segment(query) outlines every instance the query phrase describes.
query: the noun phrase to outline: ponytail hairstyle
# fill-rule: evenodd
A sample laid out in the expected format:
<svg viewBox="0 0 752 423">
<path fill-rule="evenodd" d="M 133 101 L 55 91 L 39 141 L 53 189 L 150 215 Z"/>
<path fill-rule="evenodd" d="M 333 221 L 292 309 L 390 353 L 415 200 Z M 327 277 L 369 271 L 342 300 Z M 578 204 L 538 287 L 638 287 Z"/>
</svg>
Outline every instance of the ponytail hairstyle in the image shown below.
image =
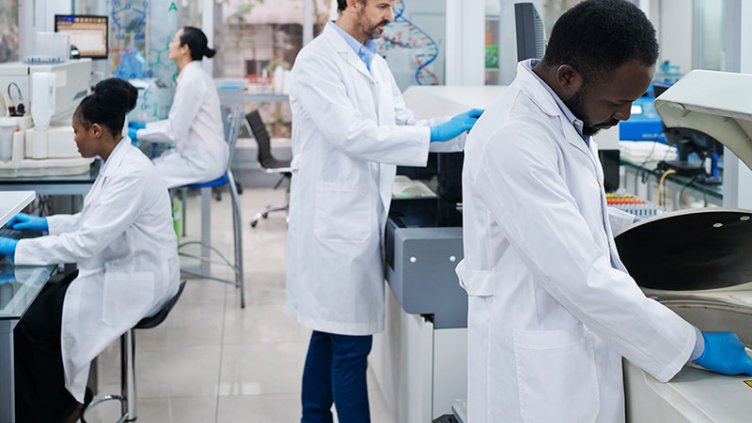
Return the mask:
<svg viewBox="0 0 752 423">
<path fill-rule="evenodd" d="M 188 45 L 190 51 L 191 61 L 199 61 L 203 59 L 203 57 L 211 58 L 216 54 L 216 50 L 212 49 L 208 47 L 208 39 L 202 30 L 191 26 L 182 27 L 182 33 L 180 37 L 180 46 Z"/>
<path fill-rule="evenodd" d="M 138 92 L 134 86 L 124 80 L 117 78 L 111 78 L 100 81 L 94 88 L 92 93 L 83 99 L 75 111 L 75 116 L 87 130 L 95 123 L 107 128 L 114 138 L 118 139 L 123 129 L 126 114 L 134 108 L 137 100 Z"/>
</svg>

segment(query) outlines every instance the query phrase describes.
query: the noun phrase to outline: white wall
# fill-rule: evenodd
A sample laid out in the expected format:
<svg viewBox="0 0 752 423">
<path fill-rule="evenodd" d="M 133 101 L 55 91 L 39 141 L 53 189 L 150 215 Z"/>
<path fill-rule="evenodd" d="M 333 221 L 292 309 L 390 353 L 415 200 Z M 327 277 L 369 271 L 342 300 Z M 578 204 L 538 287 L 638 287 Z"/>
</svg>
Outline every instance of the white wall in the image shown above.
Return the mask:
<svg viewBox="0 0 752 423">
<path fill-rule="evenodd" d="M 687 74 L 692 68 L 693 63 L 692 54 L 692 41 L 693 37 L 692 30 L 692 2 L 685 0 L 656 0 L 657 6 L 651 5 L 651 9 L 657 8 L 659 22 L 657 26 L 660 51 L 659 64 L 665 60 L 670 60 L 671 64 L 680 66 L 680 71 Z"/>
</svg>

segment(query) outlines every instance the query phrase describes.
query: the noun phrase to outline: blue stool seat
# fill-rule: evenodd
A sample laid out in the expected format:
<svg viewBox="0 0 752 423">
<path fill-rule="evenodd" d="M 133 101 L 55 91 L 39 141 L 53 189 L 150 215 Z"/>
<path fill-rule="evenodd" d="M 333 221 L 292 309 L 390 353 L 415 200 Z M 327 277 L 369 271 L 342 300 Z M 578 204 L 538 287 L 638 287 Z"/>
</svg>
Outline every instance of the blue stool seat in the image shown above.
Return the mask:
<svg viewBox="0 0 752 423">
<path fill-rule="evenodd" d="M 209 188 L 223 186 L 229 183 L 229 179 L 226 171 L 222 176 L 213 180 L 205 182 L 188 185 L 179 188 L 199 189 L 202 188 Z"/>
</svg>

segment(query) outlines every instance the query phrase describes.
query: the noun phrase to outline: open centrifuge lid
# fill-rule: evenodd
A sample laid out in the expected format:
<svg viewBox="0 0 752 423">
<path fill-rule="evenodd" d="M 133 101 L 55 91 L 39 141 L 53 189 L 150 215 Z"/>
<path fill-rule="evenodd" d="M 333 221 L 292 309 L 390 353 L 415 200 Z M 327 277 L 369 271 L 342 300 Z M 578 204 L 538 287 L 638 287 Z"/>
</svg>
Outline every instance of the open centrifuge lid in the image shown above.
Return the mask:
<svg viewBox="0 0 752 423">
<path fill-rule="evenodd" d="M 633 225 L 615 237 L 620 257 L 630 274 L 641 287 L 657 290 L 676 291 L 689 291 L 725 288 L 752 282 L 752 210 L 709 208 L 668 213 Z"/>
<path fill-rule="evenodd" d="M 704 133 L 714 138 L 734 152 L 748 167 L 752 168 L 752 75 L 735 73 L 698 70 L 693 70 L 655 99 L 655 108 L 667 128 L 690 128 Z"/>
</svg>

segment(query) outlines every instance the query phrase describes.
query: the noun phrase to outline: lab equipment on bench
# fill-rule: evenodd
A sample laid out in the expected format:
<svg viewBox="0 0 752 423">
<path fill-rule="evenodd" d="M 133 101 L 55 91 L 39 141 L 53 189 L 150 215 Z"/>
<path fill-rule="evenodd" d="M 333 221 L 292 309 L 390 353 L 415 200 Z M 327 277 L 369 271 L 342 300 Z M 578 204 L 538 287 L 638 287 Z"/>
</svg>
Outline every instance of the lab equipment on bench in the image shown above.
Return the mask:
<svg viewBox="0 0 752 423">
<path fill-rule="evenodd" d="M 13 110 L 0 110 L 0 115 L 9 115 L 0 121 L 0 177 L 14 177 L 60 175 L 75 175 L 88 172 L 89 166 L 94 159 L 81 157 L 74 140 L 71 119 L 76 107 L 89 91 L 92 67 L 91 58 L 46 65 L 31 65 L 17 62 L 0 64 L 0 90 L 7 94 L 6 101 Z"/>
<path fill-rule="evenodd" d="M 706 208 L 680 211 L 645 220 L 616 235 L 616 244 L 623 263 L 646 294 L 662 303 L 703 331 L 731 331 L 736 333 L 748 348 L 752 342 L 752 209 L 737 209 Z M 627 418 L 629 422 L 658 421 L 665 423 L 693 421 L 698 422 L 748 421 L 752 413 L 750 376 L 727 376 L 686 367 L 667 383 L 661 383 L 625 360 L 624 367 Z M 656 108 L 667 128 L 692 129 L 725 145 L 748 167 L 752 166 L 752 86 L 752 75 L 695 70 L 681 79 L 656 100 Z"/>
</svg>

